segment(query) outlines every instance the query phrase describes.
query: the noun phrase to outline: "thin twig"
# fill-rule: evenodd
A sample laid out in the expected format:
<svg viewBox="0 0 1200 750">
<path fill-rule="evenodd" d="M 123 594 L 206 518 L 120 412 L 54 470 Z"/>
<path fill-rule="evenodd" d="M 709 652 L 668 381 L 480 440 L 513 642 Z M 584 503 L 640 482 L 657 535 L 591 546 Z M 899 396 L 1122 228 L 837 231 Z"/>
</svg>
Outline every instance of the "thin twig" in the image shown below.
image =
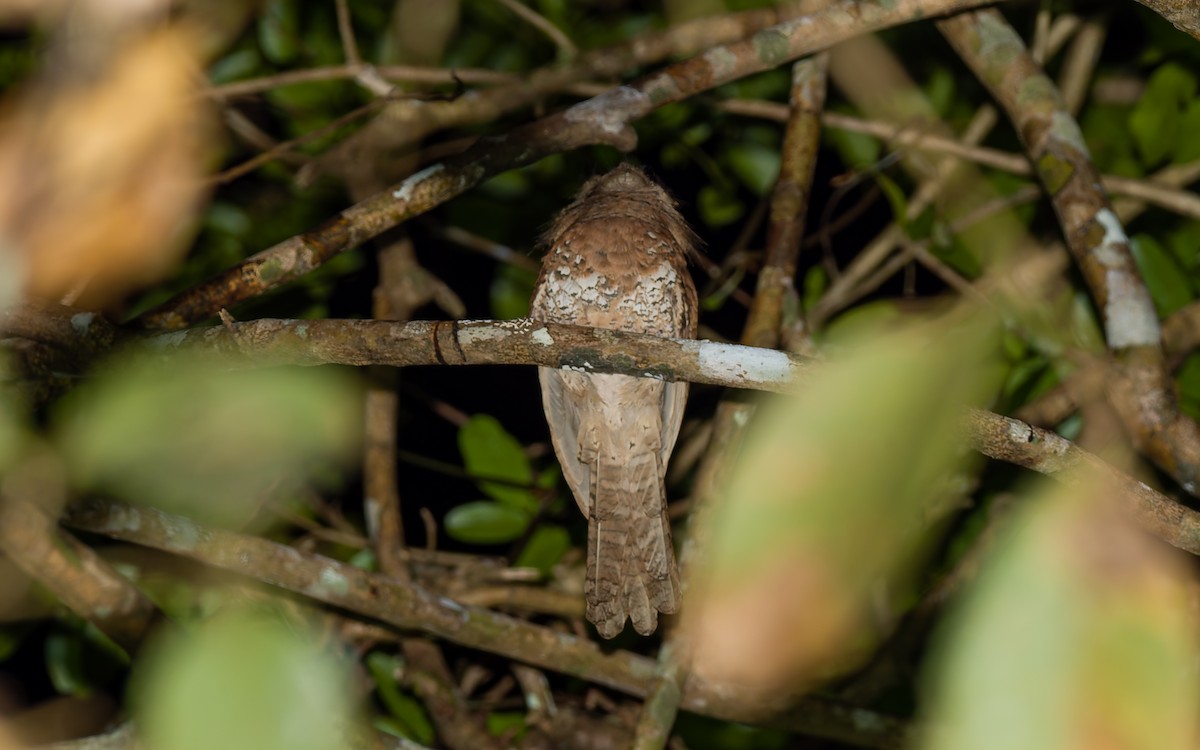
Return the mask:
<svg viewBox="0 0 1200 750">
<path fill-rule="evenodd" d="M 504 6 L 549 38 L 558 47 L 561 59 L 570 60 L 576 56 L 578 49 L 565 33 L 542 15 L 517 0 L 497 0 Z"/>
</svg>

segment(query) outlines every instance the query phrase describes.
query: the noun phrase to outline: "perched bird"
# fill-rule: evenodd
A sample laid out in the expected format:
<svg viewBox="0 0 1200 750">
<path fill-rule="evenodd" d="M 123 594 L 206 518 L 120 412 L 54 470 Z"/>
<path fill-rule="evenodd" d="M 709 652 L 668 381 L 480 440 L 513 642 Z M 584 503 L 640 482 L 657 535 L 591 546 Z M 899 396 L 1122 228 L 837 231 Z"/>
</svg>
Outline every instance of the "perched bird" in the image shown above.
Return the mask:
<svg viewBox="0 0 1200 750">
<path fill-rule="evenodd" d="M 664 483 L 665 468 L 678 436 L 688 385 L 614 374 L 592 374 L 541 367 L 539 374 L 544 406 L 555 451 L 577 503 L 589 522 L 585 592 L 587 617 L 605 639 L 620 633 L 628 617 L 644 636 L 656 630 L 658 613 L 675 613 L 680 599 L 679 579 L 672 546 Z M 697 295 L 686 261 L 697 240 L 666 191 L 633 165 L 623 165 L 584 184 L 574 201 L 559 214 L 543 239 L 547 250 L 531 304 L 531 317 L 539 321 L 582 325 L 692 339 L 697 331 Z"/>
</svg>

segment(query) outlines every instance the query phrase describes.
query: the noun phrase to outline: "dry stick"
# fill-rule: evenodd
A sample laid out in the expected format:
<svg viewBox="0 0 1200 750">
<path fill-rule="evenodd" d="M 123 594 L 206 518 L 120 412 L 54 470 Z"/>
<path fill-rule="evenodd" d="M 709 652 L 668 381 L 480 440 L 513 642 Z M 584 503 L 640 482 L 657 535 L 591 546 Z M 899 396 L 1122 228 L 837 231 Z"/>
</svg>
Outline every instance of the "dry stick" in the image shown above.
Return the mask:
<svg viewBox="0 0 1200 750">
<path fill-rule="evenodd" d="M 792 113 L 784 132 L 780 175 L 772 192 L 764 267 L 758 277 L 756 291 L 741 338 L 743 345 L 774 349 L 780 342 L 785 298 L 793 294 L 793 281 L 819 144 L 820 116 L 825 100 L 828 59 L 824 54 L 795 63 L 789 100 Z M 690 644 L 674 629 L 666 637 L 658 659 L 660 677 L 641 711 L 633 745 L 636 750 L 661 750 L 667 743 L 690 668 Z M 732 413 L 750 410 L 748 406 L 723 400 L 718 408 L 711 446 L 698 472 L 706 479 L 695 497 L 696 517 L 707 516 L 723 483 L 718 483 L 716 477 L 730 457 L 723 448 L 742 439 L 748 419 L 732 419 Z M 698 558 L 706 545 L 706 535 L 701 529 L 703 521 L 694 519 L 683 548 L 685 588 L 694 570 L 693 560 Z"/>
<path fill-rule="evenodd" d="M 372 383 L 365 396 L 363 475 L 364 492 L 363 505 L 367 524 L 382 572 L 403 581 L 409 580 L 410 574 L 404 552 L 405 542 L 396 464 L 398 404 L 397 379 L 394 372 L 375 367 L 372 372 Z M 379 253 L 380 277 L 374 293 L 373 314 L 376 319 L 385 320 L 407 319 L 411 313 L 401 299 L 405 291 L 406 254 L 411 255 L 410 239 L 403 237 L 383 248 Z"/>
<path fill-rule="evenodd" d="M 456 643 L 570 675 L 636 696 L 645 696 L 654 676 L 654 661 L 625 651 L 603 651 L 596 643 L 493 612 L 460 604 L 412 585 L 257 537 L 207 527 L 190 520 L 145 507 L 98 503 L 71 511 L 66 523 L 74 527 L 173 553 L 264 582 L 402 629 L 422 632 Z M 738 705 L 731 688 L 693 679 L 683 699 L 684 709 L 721 719 L 746 721 L 770 717 L 769 725 L 869 747 L 898 748 L 903 739 L 904 725 L 893 718 L 812 698 L 794 704 L 777 697 L 750 705 Z"/>
<path fill-rule="evenodd" d="M 1073 116 L 1078 114 L 1086 98 L 1092 77 L 1107 35 L 1107 14 L 1101 14 L 1085 22 L 1066 51 L 1058 81 L 1067 109 Z"/>
<path fill-rule="evenodd" d="M 588 372 L 605 372 L 758 389 L 785 389 L 809 370 L 809 360 L 782 352 L 702 340 L 672 339 L 607 329 L 537 322 L 526 319 L 503 321 L 414 321 L 405 323 L 370 320 L 287 320 L 265 319 L 156 335 L 145 340 L 142 350 L 170 356 L 189 351 L 210 353 L 230 367 L 253 368 L 269 366 L 341 364 L 355 366 L 382 365 L 398 367 L 425 365 L 531 364 L 556 368 L 569 367 Z"/>
<path fill-rule="evenodd" d="M 785 6 L 701 19 L 676 26 L 662 32 L 644 35 L 615 46 L 591 51 L 577 58 L 569 65 L 554 64 L 536 70 L 523 80 L 489 90 L 477 91 L 443 102 L 400 104 L 390 107 L 383 114 L 385 127 L 376 128 L 372 122 L 364 131 L 330 150 L 319 162 L 328 172 L 340 173 L 349 156 L 360 153 L 368 140 L 372 148 L 398 152 L 429 135 L 448 128 L 492 122 L 511 112 L 537 103 L 550 94 L 563 91 L 584 78 L 610 79 L 626 75 L 630 70 L 669 58 L 692 55 L 707 48 L 740 40 L 755 32 L 799 14 L 799 8 Z"/>
<path fill-rule="evenodd" d="M 868 275 L 881 264 L 906 237 L 904 229 L 898 222 L 891 222 L 854 260 L 838 279 L 829 288 L 809 313 L 812 327 L 818 327 L 839 309 L 863 293 L 858 288 L 870 280 Z M 959 166 L 953 159 L 947 158 L 938 163 L 932 175 L 918 186 L 907 206 L 906 213 L 909 220 L 915 219 L 939 197 Z M 995 123 L 996 116 L 992 107 L 986 105 L 979 108 L 964 134 L 964 140 L 973 143 L 983 139 Z M 885 267 L 899 269 L 903 264 L 897 266 L 894 262 Z"/>
<path fill-rule="evenodd" d="M 438 739 L 450 750 L 500 750 L 499 740 L 487 732 L 480 720 L 472 714 L 454 682 L 439 646 L 423 638 L 406 638 L 403 642 L 403 653 L 408 664 L 405 671 L 409 684 L 428 710 L 437 731 Z"/>
<path fill-rule="evenodd" d="M 536 274 L 540 267 L 539 263 L 523 253 L 457 226 L 447 226 L 432 224 L 428 227 L 435 236 L 490 257 L 502 263 L 506 263 Z"/>
<path fill-rule="evenodd" d="M 224 99 L 260 93 L 291 84 L 355 78 L 363 73 L 366 63 L 356 63 L 281 72 L 275 75 L 213 86 L 203 93 L 207 96 Z M 519 80 L 516 75 L 492 70 L 467 68 L 459 69 L 395 65 L 373 66 L 377 73 L 386 79 L 407 83 L 421 83 L 443 85 L 454 85 L 459 83 L 489 85 L 514 84 Z"/>
<path fill-rule="evenodd" d="M 918 150 L 955 156 L 1016 175 L 1033 175 L 1034 171 L 1026 156 L 988 147 L 973 145 L 960 140 L 880 121 L 868 120 L 834 112 L 827 112 L 822 115 L 822 123 L 828 127 L 875 136 L 897 147 L 904 146 Z M 1200 219 L 1200 196 L 1180 188 L 1196 179 L 1200 169 L 1192 163 L 1161 170 L 1146 180 L 1104 174 L 1101 179 L 1105 188 L 1114 193 L 1138 199 L 1190 218 Z M 722 102 L 721 108 L 732 113 L 783 122 L 787 119 L 787 106 L 773 102 L 735 99 Z M 1194 167 L 1180 171 L 1179 166 Z"/>
<path fill-rule="evenodd" d="M 385 101 L 378 99 L 338 117 L 326 124 L 287 141 L 273 144 L 257 155 L 205 179 L 208 184 L 223 184 L 232 181 L 261 167 L 302 146 L 322 138 L 378 110 Z"/>
<path fill-rule="evenodd" d="M 385 364 L 390 366 L 512 364 L 578 368 L 586 371 L 679 380 L 738 388 L 785 392 L 801 384 L 814 367 L 808 359 L 778 351 L 707 341 L 662 338 L 619 331 L 528 321 L 470 321 L 393 323 L 385 321 L 335 320 L 313 321 L 262 320 L 149 337 L 142 347 L 154 353 L 173 353 L 185 349 L 208 352 L 234 367 L 335 364 L 362 365 Z M 1161 494 L 1129 479 L 1144 490 L 1143 501 L 1162 515 L 1179 518 L 1176 531 L 1161 534 L 1170 543 L 1200 555 L 1200 514 L 1185 508 Z M 1011 458 L 977 445 L 984 454 L 1007 461 Z M 1045 466 L 1017 461 L 1020 465 L 1048 473 Z M 1032 457 L 1043 456 L 1036 447 L 1029 448 Z M 990 420 L 1008 419 L 992 414 Z"/>
<path fill-rule="evenodd" d="M 1051 81 L 1030 58 L 1019 36 L 997 11 L 991 10 L 963 14 L 937 23 L 945 36 L 1009 114 L 1053 203 L 1069 247 L 1102 317 L 1107 344 L 1115 359 L 1109 388 L 1111 401 L 1131 435 L 1137 449 L 1194 495 L 1200 490 L 1200 427 L 1179 410 L 1161 344 L 1161 335 L 1153 303 L 1133 259 L 1127 237 L 1105 194 L 1097 188 L 1099 178 L 1079 129 Z"/>
<path fill-rule="evenodd" d="M 766 29 L 744 41 L 719 47 L 516 129 L 507 135 L 481 139 L 463 154 L 417 172 L 390 188 L 347 209 L 310 232 L 283 241 L 218 276 L 187 291 L 141 317 L 139 323 L 152 328 L 180 328 L 295 279 L 337 255 L 460 194 L 490 176 L 582 145 L 605 144 L 628 150 L 637 143 L 631 124 L 659 107 L 682 100 L 725 83 L 769 69 L 842 40 L 916 19 L 977 7 L 985 0 L 908 0 L 887 5 L 863 4 L 853 0 L 838 0 L 819 12 Z"/>
<path fill-rule="evenodd" d="M 1086 373 L 1071 374 L 1068 379 L 1021 408 L 1019 416 L 1026 421 L 1040 425 L 1056 425 L 1076 410 L 1080 404 L 1073 394 L 1096 391 L 1081 384 L 1092 377 Z M 1170 315 L 1162 324 L 1163 348 L 1174 366 L 1200 343 L 1200 303 L 1193 303 Z M 1185 164 L 1168 166 L 1151 175 L 1153 182 L 1179 187 L 1200 179 L 1200 159 Z M 1113 201 L 1113 209 L 1123 225 L 1127 225 L 1147 209 L 1147 203 L 1126 198 Z"/>
<path fill-rule="evenodd" d="M 561 58 L 571 59 L 578 53 L 578 49 L 565 33 L 542 15 L 517 0 L 497 0 L 504 6 L 549 38 L 559 49 Z"/>
<path fill-rule="evenodd" d="M 10 487 L 0 503 L 0 547 L 6 557 L 28 576 L 42 585 L 70 610 L 92 624 L 129 654 L 134 653 L 148 629 L 154 614 L 154 607 L 129 580 L 118 573 L 90 547 L 57 528 L 55 521 L 45 511 L 26 499 L 16 496 Z M 9 477 L 6 485 L 20 484 Z"/>
<path fill-rule="evenodd" d="M 784 328 L 785 305 L 789 299 L 798 305 L 795 293 L 794 280 L 819 144 L 819 136 L 825 101 L 828 60 L 826 54 L 799 62 L 794 66 L 790 103 L 791 113 L 784 131 L 780 175 L 772 193 L 766 246 L 763 267 L 758 277 L 755 296 L 741 339 L 743 344 L 765 348 L 775 348 L 779 345 Z"/>
</svg>

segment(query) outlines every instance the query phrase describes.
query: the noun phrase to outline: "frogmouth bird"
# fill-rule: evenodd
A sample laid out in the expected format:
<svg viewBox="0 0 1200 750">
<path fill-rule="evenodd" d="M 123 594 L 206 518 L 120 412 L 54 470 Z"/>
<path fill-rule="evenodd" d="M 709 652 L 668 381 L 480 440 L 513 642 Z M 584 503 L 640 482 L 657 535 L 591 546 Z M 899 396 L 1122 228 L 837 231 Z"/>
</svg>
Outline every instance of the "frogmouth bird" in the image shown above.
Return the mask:
<svg viewBox="0 0 1200 750">
<path fill-rule="evenodd" d="M 655 630 L 659 613 L 675 613 L 680 601 L 679 577 L 673 552 L 664 483 L 665 469 L 679 432 L 688 386 L 683 382 L 669 383 L 656 379 L 540 368 L 539 377 L 552 443 L 579 508 L 589 520 L 585 592 L 587 617 L 605 639 L 620 633 L 628 617 L 638 632 L 646 636 Z M 697 329 L 697 293 L 686 263 L 697 240 L 666 191 L 635 166 L 624 165 L 586 182 L 572 203 L 558 215 L 543 238 L 547 250 L 530 306 L 533 320 L 580 325 L 693 339 Z"/>
</svg>

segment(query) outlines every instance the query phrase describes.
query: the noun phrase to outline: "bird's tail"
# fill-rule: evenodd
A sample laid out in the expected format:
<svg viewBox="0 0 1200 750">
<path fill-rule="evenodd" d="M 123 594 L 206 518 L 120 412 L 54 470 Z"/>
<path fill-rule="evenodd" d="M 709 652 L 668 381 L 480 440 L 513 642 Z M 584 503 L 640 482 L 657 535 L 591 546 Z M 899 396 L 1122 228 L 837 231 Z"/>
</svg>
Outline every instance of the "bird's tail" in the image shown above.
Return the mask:
<svg viewBox="0 0 1200 750">
<path fill-rule="evenodd" d="M 656 630 L 658 613 L 671 614 L 679 608 L 680 588 L 673 548 L 659 456 L 657 451 L 638 454 L 623 462 L 597 455 L 591 474 L 591 497 L 588 540 L 588 556 L 585 592 L 587 617 L 603 637 L 612 638 L 623 629 L 626 618 L 632 619 L 636 632 L 647 636 Z"/>
</svg>

